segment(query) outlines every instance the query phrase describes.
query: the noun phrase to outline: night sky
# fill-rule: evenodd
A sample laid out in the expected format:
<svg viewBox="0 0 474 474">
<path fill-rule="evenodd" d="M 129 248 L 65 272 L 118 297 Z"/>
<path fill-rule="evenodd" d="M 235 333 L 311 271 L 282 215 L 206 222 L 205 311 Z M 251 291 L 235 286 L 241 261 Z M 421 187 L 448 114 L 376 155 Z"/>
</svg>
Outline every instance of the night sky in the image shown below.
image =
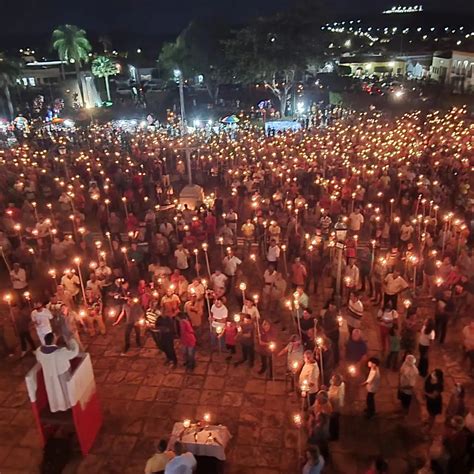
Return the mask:
<svg viewBox="0 0 474 474">
<path fill-rule="evenodd" d="M 291 4 L 292 0 L 139 0 L 23 0 L 19 2 L 3 0 L 0 18 L 0 38 L 10 35 L 16 36 L 48 33 L 58 24 L 73 23 L 95 33 L 125 31 L 153 35 L 172 35 L 178 33 L 194 18 L 213 16 L 225 18 L 230 24 L 239 24 L 256 15 L 262 15 L 286 8 Z M 330 14 L 338 12 L 347 15 L 352 14 L 358 17 L 375 12 L 396 4 L 422 4 L 427 8 L 434 6 L 439 7 L 447 3 L 447 0 L 357 0 L 334 0 L 325 3 L 331 6 Z M 472 3 L 468 0 L 449 0 L 449 10 L 457 9 L 472 10 Z"/>
</svg>

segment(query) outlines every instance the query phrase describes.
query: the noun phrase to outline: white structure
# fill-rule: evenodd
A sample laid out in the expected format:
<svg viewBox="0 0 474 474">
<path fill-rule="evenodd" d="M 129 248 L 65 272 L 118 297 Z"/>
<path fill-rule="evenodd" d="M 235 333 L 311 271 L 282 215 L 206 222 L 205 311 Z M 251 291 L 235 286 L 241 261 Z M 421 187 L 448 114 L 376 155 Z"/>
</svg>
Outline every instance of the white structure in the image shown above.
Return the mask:
<svg viewBox="0 0 474 474">
<path fill-rule="evenodd" d="M 473 75 L 474 61 L 474 52 L 469 52 L 457 51 L 453 50 L 448 52 L 434 52 L 433 59 L 430 69 L 430 75 L 431 79 L 449 86 L 456 92 L 462 93 L 466 92 L 470 93 L 474 92 L 474 79 Z"/>
<path fill-rule="evenodd" d="M 67 64 L 65 62 L 57 60 L 58 61 L 36 61 L 35 60 L 26 63 L 22 70 L 20 78 L 18 80 L 19 83 L 26 87 L 33 87 L 47 85 L 58 84 L 62 79 L 61 65 Z M 68 77 L 73 75 L 68 73 Z"/>
<path fill-rule="evenodd" d="M 388 10 L 383 11 L 384 14 L 398 14 L 415 13 L 422 12 L 423 10 L 423 6 L 421 5 L 415 5 L 413 6 L 395 6 Z"/>
</svg>

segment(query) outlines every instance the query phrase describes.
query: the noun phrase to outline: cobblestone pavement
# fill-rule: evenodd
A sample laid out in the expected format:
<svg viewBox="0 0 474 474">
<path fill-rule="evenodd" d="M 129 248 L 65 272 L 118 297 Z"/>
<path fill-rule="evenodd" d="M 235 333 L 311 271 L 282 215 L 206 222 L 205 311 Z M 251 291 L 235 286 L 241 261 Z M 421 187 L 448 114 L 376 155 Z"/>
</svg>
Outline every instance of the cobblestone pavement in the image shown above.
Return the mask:
<svg viewBox="0 0 474 474">
<path fill-rule="evenodd" d="M 259 364 L 252 370 L 244 366 L 235 367 L 225 361 L 225 354 L 209 353 L 206 332 L 203 343 L 198 347 L 196 368 L 193 374 L 187 374 L 182 366 L 172 371 L 164 365 L 164 356 L 159 354 L 150 337 L 142 350 L 132 349 L 127 357 L 120 357 L 124 327 L 111 328 L 109 323 L 107 335 L 84 340 L 92 357 L 96 380 L 104 414 L 103 427 L 90 454 L 84 460 L 79 456 L 70 463 L 64 473 L 136 474 L 143 472 L 145 462 L 153 450 L 153 440 L 168 436 L 175 421 L 202 416 L 203 412 L 210 412 L 215 422 L 227 425 L 233 437 L 227 451 L 226 474 L 297 474 L 297 454 L 298 432 L 292 421 L 293 414 L 299 411 L 300 402 L 293 393 L 289 393 L 284 381 L 285 359 L 277 360 L 276 381 L 267 380 L 257 374 Z M 376 398 L 378 415 L 368 422 L 361 416 L 365 401 L 365 390 L 350 386 L 339 442 L 330 443 L 331 461 L 325 473 L 361 474 L 374 456 L 381 454 L 388 459 L 393 473 L 409 473 L 417 458 L 425 458 L 429 443 L 422 435 L 420 418 L 405 420 L 401 415 L 396 395 L 398 375 L 383 368 L 381 389 Z M 34 364 L 31 356 L 21 359 L 17 357 L 0 360 L 0 474 L 35 474 L 42 455 L 23 379 L 26 372 Z M 445 403 L 455 381 L 464 383 L 470 396 L 474 393 L 472 380 L 460 364 L 459 328 L 450 328 L 444 348 L 436 347 L 431 352 L 431 367 L 441 367 L 446 373 Z M 369 309 L 364 319 L 364 331 L 371 355 L 380 355 L 380 343 L 374 315 L 368 300 L 363 299 Z M 325 294 L 312 297 L 315 308 L 319 308 L 331 291 L 326 287 Z M 280 331 L 280 347 L 288 338 L 290 331 Z M 440 416 L 435 432 L 439 434 L 443 428 Z"/>
</svg>

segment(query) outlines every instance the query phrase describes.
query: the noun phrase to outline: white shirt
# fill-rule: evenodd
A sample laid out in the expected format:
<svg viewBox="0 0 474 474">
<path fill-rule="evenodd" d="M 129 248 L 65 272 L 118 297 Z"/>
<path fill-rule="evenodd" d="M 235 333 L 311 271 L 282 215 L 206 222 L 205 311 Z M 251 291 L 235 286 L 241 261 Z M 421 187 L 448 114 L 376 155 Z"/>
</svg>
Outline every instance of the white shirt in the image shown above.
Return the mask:
<svg viewBox="0 0 474 474">
<path fill-rule="evenodd" d="M 213 289 L 221 288 L 225 288 L 227 280 L 227 276 L 222 273 L 218 275 L 214 273 L 214 274 L 211 275 L 211 281 Z"/>
<path fill-rule="evenodd" d="M 186 452 L 181 455 L 176 457 L 169 461 L 165 468 L 165 474 L 192 474 L 197 466 L 197 462 L 193 454 L 189 452 Z"/>
<path fill-rule="evenodd" d="M 244 304 L 242 307 L 242 313 L 245 314 L 249 315 L 253 321 L 258 321 L 260 318 L 260 314 L 258 309 L 254 304 L 252 307 L 248 307 L 248 306 Z"/>
<path fill-rule="evenodd" d="M 350 230 L 357 232 L 360 231 L 361 227 L 364 222 L 364 216 L 360 213 L 351 213 L 349 216 L 349 226 Z"/>
<path fill-rule="evenodd" d="M 223 265 L 224 273 L 228 276 L 234 276 L 236 272 L 237 268 L 242 262 L 240 259 L 235 256 L 226 256 L 223 260 Z"/>
<path fill-rule="evenodd" d="M 99 280 L 97 280 L 93 282 L 92 280 L 88 280 L 86 284 L 86 288 L 92 290 L 92 292 L 94 295 L 95 296 L 101 296 L 101 288 L 102 286 Z"/>
<path fill-rule="evenodd" d="M 380 373 L 378 367 L 372 367 L 370 370 L 369 374 L 366 381 L 367 386 L 367 391 L 370 393 L 376 393 L 378 390 L 380 383 Z"/>
<path fill-rule="evenodd" d="M 176 259 L 177 264 L 177 268 L 181 270 L 186 270 L 188 267 L 188 252 L 184 249 L 179 249 L 175 250 L 174 255 Z"/>
<path fill-rule="evenodd" d="M 394 295 L 406 289 L 408 286 L 407 282 L 400 276 L 396 278 L 393 277 L 393 274 L 390 274 L 386 276 L 385 281 L 386 286 L 385 289 L 385 293 L 389 295 Z"/>
<path fill-rule="evenodd" d="M 226 320 L 228 316 L 228 310 L 225 305 L 221 305 L 221 307 L 217 307 L 214 303 L 211 308 L 211 312 L 213 320 L 212 322 L 212 326 L 215 327 L 224 327 L 225 325 Z"/>
<path fill-rule="evenodd" d="M 319 368 L 316 362 L 312 363 L 305 362 L 301 371 L 299 378 L 299 382 L 300 386 L 306 381 L 308 386 L 308 392 L 312 394 L 318 392 L 319 388 Z"/>
<path fill-rule="evenodd" d="M 431 342 L 434 341 L 435 337 L 435 332 L 433 329 L 429 334 L 425 334 L 425 326 L 423 326 L 420 333 L 419 340 L 419 344 L 423 346 L 430 346 Z"/>
<path fill-rule="evenodd" d="M 42 308 L 41 311 L 33 310 L 31 314 L 31 318 L 36 327 L 37 333 L 45 335 L 52 331 L 50 321 L 53 317 L 51 311 L 46 308 Z"/>
<path fill-rule="evenodd" d="M 79 293 L 79 289 L 80 281 L 77 275 L 73 275 L 71 279 L 66 275 L 64 275 L 61 280 L 61 284 L 64 286 L 65 290 L 69 291 L 72 296 L 74 296 L 78 294 Z"/>
<path fill-rule="evenodd" d="M 348 281 L 345 282 L 347 287 L 353 287 L 357 288 L 359 281 L 359 268 L 355 265 L 347 265 L 345 269 L 345 278 L 348 278 Z"/>
<path fill-rule="evenodd" d="M 72 407 L 71 402 L 65 389 L 67 374 L 70 370 L 70 360 L 75 358 L 79 352 L 79 346 L 75 340 L 71 339 L 71 349 L 65 348 L 59 348 L 55 346 L 42 346 L 37 349 L 35 353 L 38 361 L 43 369 L 43 373 L 48 402 L 51 412 L 64 411 Z"/>
<path fill-rule="evenodd" d="M 268 249 L 267 256 L 267 260 L 270 262 L 275 262 L 279 259 L 280 253 L 280 249 L 276 244 L 274 247 L 270 246 Z"/>
<path fill-rule="evenodd" d="M 21 290 L 27 287 L 27 281 L 26 274 L 25 270 L 21 268 L 20 267 L 17 273 L 14 269 L 10 271 L 10 276 L 12 283 L 13 288 L 16 290 Z"/>
</svg>

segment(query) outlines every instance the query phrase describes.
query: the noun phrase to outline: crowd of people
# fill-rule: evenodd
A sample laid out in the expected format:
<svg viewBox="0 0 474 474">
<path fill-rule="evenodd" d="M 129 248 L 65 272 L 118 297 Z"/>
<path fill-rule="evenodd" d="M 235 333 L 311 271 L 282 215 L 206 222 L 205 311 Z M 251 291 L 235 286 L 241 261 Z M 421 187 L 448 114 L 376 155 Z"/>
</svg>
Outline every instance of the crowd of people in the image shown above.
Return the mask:
<svg viewBox="0 0 474 474">
<path fill-rule="evenodd" d="M 5 293 L 4 328 L 11 317 L 23 356 L 37 347 L 75 346 L 83 351 L 91 341 L 124 324 L 122 356 L 130 354 L 132 333 L 138 352 L 149 335 L 172 368 L 181 361 L 191 373 L 196 367 L 196 349 L 221 352 L 228 364 L 254 366 L 258 355 L 258 374 L 275 379 L 275 358 L 287 357 L 285 376 L 302 403 L 294 422 L 308 435 L 306 457 L 300 462 L 303 474 L 319 474 L 330 460 L 329 440 L 337 440 L 348 400 L 360 389 L 367 391 L 365 416 L 370 419 L 377 415 L 376 402 L 384 371 L 399 372 L 398 396 L 401 411 L 410 419 L 420 389 L 427 410 L 425 436 L 432 436 L 436 419 L 444 412 L 443 452 L 426 467 L 426 472 L 461 473 L 473 464 L 474 408 L 465 402 L 465 388 L 458 384 L 449 398 L 444 394 L 444 371 L 430 362 L 431 346 L 445 343 L 448 333 L 455 330 L 467 372 L 474 369 L 474 319 L 465 320 L 474 295 L 474 260 L 472 254 L 474 207 L 469 195 L 474 154 L 466 108 L 445 113 L 409 114 L 395 120 L 374 112 L 347 115 L 327 127 L 267 136 L 250 126 L 227 135 L 193 137 L 192 172 L 207 194 L 196 206 L 177 199 L 186 174 L 182 140 L 139 129 L 132 134 L 102 124 L 49 135 L 30 133 L 16 149 L 0 150 L 1 217 L 0 248 L 11 291 Z M 378 349 L 369 348 L 365 331 L 372 324 L 379 326 Z M 385 460 L 377 459 L 367 473 L 386 473 Z M 3 336 L 0 342 L 8 355 L 14 352 Z"/>
</svg>

